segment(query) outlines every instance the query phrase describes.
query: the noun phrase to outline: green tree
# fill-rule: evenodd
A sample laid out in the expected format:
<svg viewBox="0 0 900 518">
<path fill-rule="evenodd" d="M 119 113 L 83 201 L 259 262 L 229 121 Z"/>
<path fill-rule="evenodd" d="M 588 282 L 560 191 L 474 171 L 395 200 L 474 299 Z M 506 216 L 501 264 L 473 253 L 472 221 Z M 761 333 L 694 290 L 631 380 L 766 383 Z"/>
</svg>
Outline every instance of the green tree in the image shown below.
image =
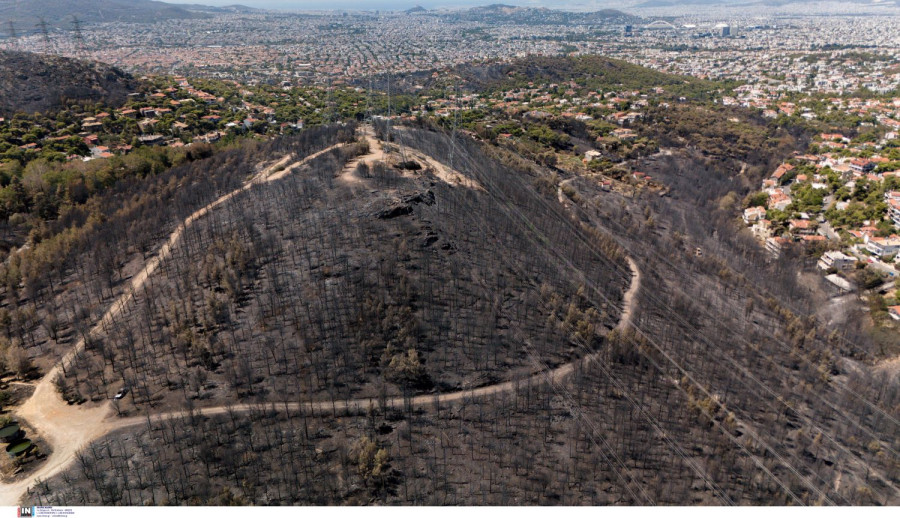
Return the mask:
<svg viewBox="0 0 900 518">
<path fill-rule="evenodd" d="M 28 212 L 31 202 L 30 198 L 25 188 L 22 184 L 18 177 L 14 177 L 11 181 L 10 185 L 0 190 L 0 211 L 7 217 L 12 214 Z"/>
<path fill-rule="evenodd" d="M 385 448 L 379 448 L 378 443 L 368 437 L 364 437 L 357 441 L 352 450 L 353 458 L 357 465 L 357 471 L 367 487 L 373 481 L 383 486 L 385 476 L 389 468 L 390 454 Z"/>
<path fill-rule="evenodd" d="M 386 378 L 390 381 L 410 387 L 415 387 L 420 386 L 426 383 L 428 377 L 423 365 L 421 363 L 417 352 L 415 348 L 410 348 L 407 352 L 394 355 L 387 367 Z"/>
<path fill-rule="evenodd" d="M 762 191 L 757 192 L 749 194 L 745 197 L 744 201 L 744 205 L 746 208 L 755 207 L 765 207 L 767 204 L 769 196 L 766 192 Z"/>
</svg>

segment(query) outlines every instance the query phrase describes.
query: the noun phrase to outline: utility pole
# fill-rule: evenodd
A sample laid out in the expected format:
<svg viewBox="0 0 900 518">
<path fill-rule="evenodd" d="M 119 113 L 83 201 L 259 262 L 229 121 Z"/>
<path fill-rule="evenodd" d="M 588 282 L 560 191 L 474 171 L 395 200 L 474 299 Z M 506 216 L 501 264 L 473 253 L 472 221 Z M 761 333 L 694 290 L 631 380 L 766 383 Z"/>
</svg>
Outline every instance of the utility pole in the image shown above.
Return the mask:
<svg viewBox="0 0 900 518">
<path fill-rule="evenodd" d="M 390 72 L 388 69 L 387 76 L 387 113 L 385 132 L 385 141 L 390 143 L 391 139 L 390 137 L 391 123 L 391 100 L 390 77 Z"/>
<path fill-rule="evenodd" d="M 332 81 L 329 77 L 328 83 L 326 101 L 326 110 L 328 110 L 327 119 L 326 118 L 327 124 L 331 124 L 333 122 L 332 117 L 333 119 L 334 111 L 332 94 Z"/>
<path fill-rule="evenodd" d="M 372 105 L 371 101 L 372 97 L 372 79 L 371 72 L 370 70 L 368 80 L 368 85 L 366 101 L 366 110 L 365 121 L 368 123 L 372 123 Z"/>
<path fill-rule="evenodd" d="M 459 121 L 459 113 L 461 109 L 458 78 L 456 78 L 454 88 L 454 95 L 456 103 L 456 108 L 454 115 L 451 137 L 449 163 L 450 169 L 454 169 L 454 153 L 456 142 L 456 137 Z"/>
</svg>

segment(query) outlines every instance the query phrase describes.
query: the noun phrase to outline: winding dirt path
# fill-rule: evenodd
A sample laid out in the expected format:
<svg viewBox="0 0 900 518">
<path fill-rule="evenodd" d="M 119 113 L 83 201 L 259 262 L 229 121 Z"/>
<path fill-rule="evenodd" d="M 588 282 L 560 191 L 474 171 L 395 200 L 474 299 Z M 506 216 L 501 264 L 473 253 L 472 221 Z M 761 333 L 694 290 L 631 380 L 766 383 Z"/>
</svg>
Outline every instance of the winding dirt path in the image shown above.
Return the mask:
<svg viewBox="0 0 900 518">
<path fill-rule="evenodd" d="M 586 363 L 593 360 L 598 354 L 592 354 L 548 371 L 539 372 L 527 378 L 443 394 L 426 394 L 407 399 L 402 397 L 378 398 L 360 398 L 348 400 L 301 402 L 271 402 L 263 404 L 239 404 L 195 409 L 196 413 L 207 417 L 231 413 L 263 409 L 298 411 L 302 410 L 306 415 L 332 415 L 336 413 L 361 414 L 367 412 L 370 407 L 387 409 L 420 408 L 427 408 L 442 404 L 447 404 L 509 392 L 525 386 L 548 382 L 558 383 L 573 373 L 578 363 Z M 615 329 L 622 330 L 631 325 L 641 278 L 637 265 L 629 256 L 627 260 L 632 273 L 631 283 L 623 298 L 623 311 Z M 148 420 L 155 421 L 177 418 L 186 415 L 186 411 L 174 411 L 148 416 L 138 416 L 120 419 L 110 422 L 110 429 L 117 429 L 147 424 Z"/>
<path fill-rule="evenodd" d="M 15 505 L 21 496 L 35 481 L 46 479 L 60 472 L 74 459 L 77 452 L 92 441 L 115 428 L 115 421 L 106 421 L 111 409 L 109 402 L 95 407 L 72 406 L 64 402 L 54 386 L 54 379 L 84 350 L 85 342 L 82 337 L 74 346 L 38 383 L 32 396 L 15 411 L 17 417 L 24 420 L 42 438 L 51 445 L 53 451 L 39 469 L 22 479 L 9 483 L 0 484 L 0 505 Z M 90 329 L 89 334 L 112 322 L 163 261 L 167 259 L 186 228 L 212 210 L 257 184 L 272 181 L 283 177 L 301 165 L 337 147 L 337 144 L 313 154 L 289 166 L 292 155 L 285 156 L 256 175 L 239 188 L 219 198 L 188 216 L 175 230 L 153 258 L 148 261 L 140 272 L 132 277 L 126 290 L 112 304 L 100 320 Z"/>
<path fill-rule="evenodd" d="M 0 485 L 0 505 L 15 505 L 33 484 L 62 472 L 74 461 L 77 453 L 90 443 L 115 430 L 146 424 L 148 420 L 155 421 L 177 418 L 185 415 L 187 410 L 124 418 L 111 418 L 109 403 L 91 408 L 69 406 L 62 400 L 51 383 L 63 366 L 71 362 L 84 347 L 82 339 L 64 359 L 42 379 L 31 398 L 16 413 L 38 431 L 41 436 L 53 446 L 53 452 L 40 468 L 23 479 Z M 527 378 L 444 394 L 426 394 L 407 399 L 402 397 L 368 398 L 334 401 L 290 402 L 272 402 L 264 404 L 241 404 L 194 409 L 194 413 L 210 416 L 249 411 L 262 408 L 281 411 L 303 411 L 309 415 L 367 412 L 369 408 L 425 408 L 510 392 L 531 384 L 561 381 L 575 371 L 577 365 L 593 360 L 597 355 L 592 354 L 551 370 L 537 373 Z M 92 331 L 116 317 L 135 292 L 169 255 L 186 227 L 213 209 L 255 184 L 282 178 L 304 163 L 338 146 L 333 146 L 286 167 L 290 155 L 272 165 L 238 189 L 221 197 L 190 215 L 172 234 L 156 256 L 133 278 L 129 287 L 111 307 Z M 623 309 L 616 329 L 621 330 L 631 325 L 641 278 L 638 266 L 630 257 L 626 257 L 632 274 L 631 284 L 623 297 Z M 370 142 L 370 153 L 353 160 L 345 166 L 339 178 L 350 183 L 361 181 L 353 176 L 358 163 L 382 160 L 384 155 L 380 143 L 364 129 L 364 135 Z M 454 171 L 444 171 L 455 180 L 463 175 Z"/>
<path fill-rule="evenodd" d="M 385 160 L 385 154 L 380 142 L 374 137 L 374 129 L 370 126 L 363 126 L 362 133 L 369 145 L 369 153 L 365 155 L 359 156 L 349 161 L 344 167 L 338 177 L 339 181 L 349 185 L 357 185 L 363 183 L 363 179 L 356 175 L 356 170 L 359 164 L 364 163 L 370 167 L 376 162 Z"/>
<path fill-rule="evenodd" d="M 431 167 L 432 171 L 439 179 L 451 186 L 460 186 L 481 191 L 485 191 L 484 187 L 480 185 L 477 181 L 468 177 L 446 165 L 423 153 L 413 150 L 406 150 L 411 158 L 424 162 Z"/>
</svg>

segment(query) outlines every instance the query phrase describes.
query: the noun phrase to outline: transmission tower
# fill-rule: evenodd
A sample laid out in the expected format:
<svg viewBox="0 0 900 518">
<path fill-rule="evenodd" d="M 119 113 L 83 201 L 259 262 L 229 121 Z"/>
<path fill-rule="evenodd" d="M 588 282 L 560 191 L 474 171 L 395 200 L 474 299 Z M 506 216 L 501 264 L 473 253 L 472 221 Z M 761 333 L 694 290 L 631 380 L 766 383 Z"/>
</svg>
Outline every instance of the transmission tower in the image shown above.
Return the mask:
<svg viewBox="0 0 900 518">
<path fill-rule="evenodd" d="M 82 52 L 85 50 L 84 40 L 81 29 L 81 21 L 77 17 L 73 15 L 72 25 L 73 25 L 74 36 L 78 47 Z"/>
<path fill-rule="evenodd" d="M 392 125 L 392 121 L 391 84 L 391 72 L 388 70 L 387 77 L 388 114 L 387 125 L 387 132 L 386 139 L 390 141 Z M 394 135 L 394 137 L 398 146 L 402 162 L 407 162 L 407 157 L 405 152 L 405 148 L 403 144 L 403 139 L 402 132 L 397 131 Z"/>
<path fill-rule="evenodd" d="M 52 44 L 49 37 L 48 25 L 44 18 L 40 16 L 40 22 L 35 26 L 40 29 L 41 34 L 42 32 L 44 42 L 47 48 L 47 50 L 54 51 Z"/>
<path fill-rule="evenodd" d="M 11 20 L 7 22 L 9 39 L 11 40 L 11 46 L 15 49 L 17 46 L 17 35 L 15 29 L 14 22 Z"/>
</svg>

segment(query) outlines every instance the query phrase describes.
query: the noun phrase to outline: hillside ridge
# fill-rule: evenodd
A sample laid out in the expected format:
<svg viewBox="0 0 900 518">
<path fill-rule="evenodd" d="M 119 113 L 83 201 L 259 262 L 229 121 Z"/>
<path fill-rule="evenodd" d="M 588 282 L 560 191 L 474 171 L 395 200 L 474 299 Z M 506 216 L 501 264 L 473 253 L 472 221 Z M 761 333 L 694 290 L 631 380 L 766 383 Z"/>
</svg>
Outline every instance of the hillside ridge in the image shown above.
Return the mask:
<svg viewBox="0 0 900 518">
<path fill-rule="evenodd" d="M 97 62 L 89 62 L 57 56 L 15 51 L 0 51 L 0 115 L 10 115 L 16 112 L 34 113 L 60 108 L 68 101 L 101 101 L 112 106 L 122 105 L 127 95 L 135 90 L 137 82 L 132 76 L 117 68 Z"/>
</svg>

